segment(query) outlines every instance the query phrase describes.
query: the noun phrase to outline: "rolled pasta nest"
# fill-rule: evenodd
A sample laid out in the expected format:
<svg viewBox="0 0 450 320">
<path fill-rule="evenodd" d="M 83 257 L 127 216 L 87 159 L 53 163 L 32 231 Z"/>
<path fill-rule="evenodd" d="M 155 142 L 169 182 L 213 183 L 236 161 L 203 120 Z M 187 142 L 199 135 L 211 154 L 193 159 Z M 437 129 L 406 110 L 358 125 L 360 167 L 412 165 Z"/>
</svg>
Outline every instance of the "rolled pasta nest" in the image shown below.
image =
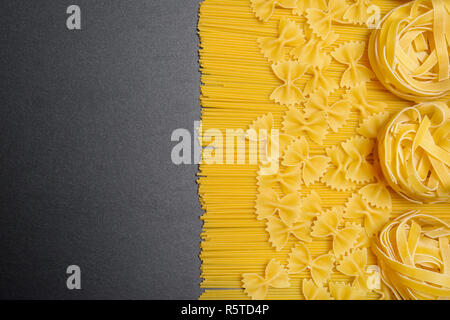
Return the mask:
<svg viewBox="0 0 450 320">
<path fill-rule="evenodd" d="M 450 249 L 449 245 L 450 233 L 449 225 L 440 219 L 416 211 L 412 211 L 400 216 L 386 225 L 372 245 L 372 250 L 377 257 L 383 282 L 390 288 L 397 299 L 413 300 L 450 299 Z"/>
<path fill-rule="evenodd" d="M 449 57 L 450 35 L 450 0 L 416 0 L 396 8 L 386 15 L 381 22 L 380 27 L 372 32 L 369 44 L 369 57 L 373 70 L 382 84 L 394 94 L 404 99 L 417 102 L 435 100 L 450 93 L 450 68 Z"/>
<path fill-rule="evenodd" d="M 406 108 L 392 117 L 381 132 L 378 138 L 378 151 L 380 166 L 387 181 L 393 190 L 408 200 L 417 203 L 430 203 L 449 202 L 450 198 L 450 110 L 447 102 L 425 102 L 412 107 Z"/>
</svg>

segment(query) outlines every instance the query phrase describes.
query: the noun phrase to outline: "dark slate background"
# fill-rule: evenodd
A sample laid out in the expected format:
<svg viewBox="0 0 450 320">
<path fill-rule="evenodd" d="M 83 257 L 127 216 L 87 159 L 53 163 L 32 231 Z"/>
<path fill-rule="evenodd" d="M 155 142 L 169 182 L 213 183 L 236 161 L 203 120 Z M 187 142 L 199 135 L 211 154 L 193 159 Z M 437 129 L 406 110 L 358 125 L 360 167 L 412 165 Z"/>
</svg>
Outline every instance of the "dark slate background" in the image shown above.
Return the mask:
<svg viewBox="0 0 450 320">
<path fill-rule="evenodd" d="M 50 1 L 2 0 L 0 4 L 0 158 L 0 298 L 69 299 L 196 299 L 199 295 L 199 236 L 201 231 L 200 210 L 195 182 L 196 166 L 176 166 L 171 163 L 170 152 L 175 143 L 170 141 L 171 132 L 177 128 L 191 128 L 200 115 L 199 101 L 198 44 L 196 29 L 199 0 L 54 0 Z M 66 267 L 71 264 L 80 265 L 82 273 L 82 291 L 66 290 Z M 66 8 L 72 4 L 80 5 L 82 13 L 82 31 L 69 31 L 66 27 Z"/>
</svg>

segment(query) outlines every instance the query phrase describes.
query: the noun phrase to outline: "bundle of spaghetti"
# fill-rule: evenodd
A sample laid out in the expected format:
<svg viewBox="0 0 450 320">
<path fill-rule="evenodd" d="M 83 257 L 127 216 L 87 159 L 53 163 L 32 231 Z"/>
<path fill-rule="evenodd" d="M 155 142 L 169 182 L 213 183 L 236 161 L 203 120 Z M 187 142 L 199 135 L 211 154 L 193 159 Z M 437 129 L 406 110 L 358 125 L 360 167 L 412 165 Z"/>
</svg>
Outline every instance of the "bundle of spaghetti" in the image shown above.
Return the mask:
<svg viewBox="0 0 450 320">
<path fill-rule="evenodd" d="M 381 215 L 378 224 L 383 223 L 387 213 L 394 217 L 409 209 L 414 210 L 417 206 L 392 192 L 388 207 L 376 207 L 380 204 L 377 194 L 386 190 L 380 176 L 373 172 L 374 157 L 370 152 L 362 159 L 357 151 L 359 146 L 373 147 L 373 134 L 385 116 L 411 105 L 397 97 L 371 76 L 368 57 L 365 51 L 356 63 L 345 59 L 346 53 L 363 50 L 370 33 L 366 25 L 352 24 L 332 20 L 332 31 L 339 38 L 323 40 L 310 31 L 307 9 L 297 14 L 287 0 L 204 0 L 201 5 L 198 27 L 201 42 L 199 51 L 202 76 L 201 100 L 202 112 L 201 143 L 204 148 L 198 176 L 200 202 L 204 210 L 201 249 L 201 287 L 205 289 L 200 299 L 241 299 L 256 298 L 277 299 L 350 298 L 345 293 L 363 285 L 362 268 L 376 264 L 376 257 L 368 250 L 369 244 L 362 236 L 351 242 L 340 257 L 334 253 L 332 246 L 341 245 L 343 232 L 353 234 L 371 226 L 373 216 L 363 216 L 361 206 Z M 312 234 L 310 243 L 298 239 L 292 221 L 290 205 L 299 206 L 305 211 L 307 200 L 316 195 L 320 198 L 320 213 L 315 215 L 308 226 Z M 292 50 L 309 44 L 323 43 L 320 53 L 323 58 L 303 73 L 303 66 L 279 58 L 279 49 L 287 58 Z M 288 149 L 293 154 L 288 158 L 281 156 L 278 173 L 262 176 L 261 149 L 278 142 L 281 155 Z M 258 151 L 250 150 L 249 129 L 263 126 L 280 131 L 279 142 L 258 139 Z M 291 124 L 308 120 L 302 117 L 308 112 L 322 116 L 327 128 L 322 137 L 317 137 L 314 130 Z M 323 284 L 313 282 L 311 261 L 322 267 L 320 258 L 331 253 L 335 257 Z M 372 0 L 383 15 L 405 1 Z M 424 209 L 438 217 L 448 218 L 448 203 L 432 206 L 424 205 Z M 230 155 L 227 151 L 225 132 L 234 129 L 236 150 Z M 321 228 L 328 220 L 320 222 L 319 217 L 332 218 L 338 216 L 337 227 L 324 233 Z M 365 290 L 362 295 L 354 298 L 377 299 L 384 296 L 380 290 Z M 345 175 L 338 167 L 341 154 L 348 160 L 342 170 L 352 173 L 338 184 L 337 177 Z M 305 103 L 289 105 L 294 91 L 305 95 Z M 350 270 L 345 266 L 354 260 L 365 262 L 359 270 Z M 315 173 L 307 169 L 320 162 L 326 171 Z M 255 3 L 267 9 L 258 17 L 254 11 Z M 273 93 L 280 87 L 289 87 L 287 96 Z M 288 261 L 295 258 L 298 264 L 295 273 Z M 354 64 L 362 78 L 355 79 L 352 74 Z M 286 73 L 302 75 L 292 82 Z M 302 31 L 280 33 L 284 27 Z M 298 172 L 299 181 L 288 180 Z M 327 109 L 318 111 L 323 105 L 320 101 L 326 101 Z M 307 251 L 295 250 L 302 243 Z M 340 109 L 345 111 L 345 119 L 340 119 Z M 303 269 L 298 261 L 307 261 Z M 294 131 L 291 135 L 286 133 L 287 128 Z M 314 8 L 326 14 L 326 9 Z M 363 166 L 370 172 L 360 172 Z"/>
<path fill-rule="evenodd" d="M 415 0 L 396 8 L 385 17 L 380 28 L 373 32 L 370 42 L 370 57 L 373 68 L 384 85 L 393 93 L 405 99 L 419 102 L 436 99 L 446 95 L 450 92 L 450 63 L 448 49 L 450 45 L 450 3 L 445 0 Z"/>
<path fill-rule="evenodd" d="M 398 299 L 423 300 L 450 299 L 450 249 L 449 245 L 450 235 L 450 226 L 445 222 L 437 218 L 414 210 L 405 214 L 392 221 L 383 229 L 372 248 L 382 267 L 383 280 L 387 283 Z"/>
</svg>

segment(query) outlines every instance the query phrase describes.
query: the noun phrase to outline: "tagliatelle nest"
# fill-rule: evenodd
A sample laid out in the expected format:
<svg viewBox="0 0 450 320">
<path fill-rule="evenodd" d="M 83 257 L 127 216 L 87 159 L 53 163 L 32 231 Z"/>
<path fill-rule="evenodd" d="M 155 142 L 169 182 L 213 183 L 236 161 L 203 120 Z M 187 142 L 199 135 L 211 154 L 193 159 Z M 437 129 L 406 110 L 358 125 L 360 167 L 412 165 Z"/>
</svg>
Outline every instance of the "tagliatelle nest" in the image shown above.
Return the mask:
<svg viewBox="0 0 450 320">
<path fill-rule="evenodd" d="M 390 288 L 397 299 L 415 300 L 446 299 L 450 299 L 450 249 L 449 245 L 450 233 L 449 225 L 438 218 L 417 212 L 409 212 L 392 221 L 382 230 L 372 246 L 373 251 L 378 259 L 383 280 Z"/>
<path fill-rule="evenodd" d="M 408 200 L 421 203 L 429 203 L 446 202 L 450 200 L 450 109 L 444 102 L 427 102 L 412 107 L 406 108 L 394 116 L 387 124 L 384 130 L 379 137 L 378 150 L 381 168 L 387 181 L 394 190 Z"/>
<path fill-rule="evenodd" d="M 369 48 L 369 56 L 372 67 L 381 83 L 390 91 L 400 97 L 409 100 L 419 102 L 434 100 L 450 93 L 450 66 L 449 57 L 450 35 L 450 2 L 445 0 L 416 0 L 396 8 L 386 15 L 382 22 L 380 29 L 374 30 L 371 36 Z"/>
</svg>

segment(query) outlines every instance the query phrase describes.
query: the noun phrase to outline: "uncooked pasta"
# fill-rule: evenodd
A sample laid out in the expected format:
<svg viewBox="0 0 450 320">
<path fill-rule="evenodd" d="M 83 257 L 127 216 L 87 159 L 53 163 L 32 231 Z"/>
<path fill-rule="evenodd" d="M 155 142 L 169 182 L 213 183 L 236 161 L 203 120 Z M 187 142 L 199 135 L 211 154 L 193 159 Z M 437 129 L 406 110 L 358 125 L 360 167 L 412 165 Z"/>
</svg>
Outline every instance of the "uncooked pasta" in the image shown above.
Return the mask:
<svg viewBox="0 0 450 320">
<path fill-rule="evenodd" d="M 408 295 L 403 286 L 413 283 L 402 280 L 402 271 L 383 269 L 390 264 L 377 259 L 373 252 L 373 244 L 385 226 L 408 210 L 419 210 L 442 221 L 449 221 L 450 203 L 424 204 L 410 201 L 392 189 L 392 183 L 385 178 L 386 168 L 395 168 L 379 160 L 380 134 L 395 114 L 416 104 L 394 94 L 381 83 L 369 61 L 368 46 L 371 33 L 383 16 L 406 1 L 394 0 L 206 0 L 201 4 L 199 17 L 202 125 L 200 131 L 203 154 L 198 176 L 200 202 L 204 210 L 201 249 L 201 286 L 204 290 L 201 299 L 349 299 L 385 299 L 442 298 L 434 287 L 414 286 L 418 294 Z M 438 144 L 440 153 L 448 152 L 448 119 L 441 123 L 446 129 L 433 127 L 440 119 L 426 112 L 430 121 L 427 131 Z M 427 162 L 417 164 L 409 153 L 412 143 L 403 146 L 400 165 L 416 164 L 419 178 L 424 178 L 426 170 L 436 172 Z M 421 76 L 445 79 L 442 56 Z M 436 160 L 436 149 L 428 150 L 419 147 L 421 156 L 427 153 L 443 172 L 450 173 L 446 156 Z M 425 46 L 420 32 L 415 32 L 417 45 L 423 49 L 416 59 L 425 59 L 431 48 Z M 442 194 L 437 172 L 431 182 L 415 185 L 434 189 L 435 195 Z M 426 268 L 433 263 L 416 253 L 417 261 Z M 438 105 L 446 105 L 449 96 L 440 97 Z M 385 246 L 375 250 L 379 259 Z M 404 245 L 404 238 L 397 240 L 397 247 Z M 441 240 L 443 249 L 449 245 Z M 406 235 L 409 224 L 404 225 Z"/>
</svg>

